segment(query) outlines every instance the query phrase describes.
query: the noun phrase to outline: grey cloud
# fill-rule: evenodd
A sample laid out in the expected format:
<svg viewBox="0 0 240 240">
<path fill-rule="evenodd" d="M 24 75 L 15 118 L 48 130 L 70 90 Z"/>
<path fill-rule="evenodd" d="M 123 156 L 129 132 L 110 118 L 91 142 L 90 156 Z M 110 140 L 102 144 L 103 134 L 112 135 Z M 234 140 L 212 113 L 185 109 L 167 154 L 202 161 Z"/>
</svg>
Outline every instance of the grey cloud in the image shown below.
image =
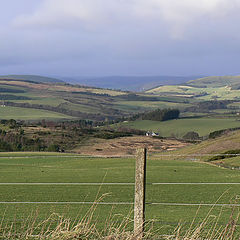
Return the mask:
<svg viewBox="0 0 240 240">
<path fill-rule="evenodd" d="M 35 72 L 54 73 L 83 75 L 130 74 L 171 74 L 175 75 L 180 74 L 184 75 L 199 74 L 218 74 L 224 71 L 228 74 L 237 72 L 239 67 L 236 62 L 240 51 L 239 41 L 240 35 L 238 30 L 240 3 L 236 0 L 201 0 L 197 1 L 189 0 L 88 0 L 36 0 L 37 4 L 30 7 L 23 8 L 14 14 L 10 14 L 0 25 L 0 35 L 5 37 L 0 38 L 0 71 L 12 69 L 24 72 L 24 68 Z M 11 11 L 9 7 L 6 2 L 6 11 Z M 10 0 L 14 3 L 18 0 Z"/>
</svg>

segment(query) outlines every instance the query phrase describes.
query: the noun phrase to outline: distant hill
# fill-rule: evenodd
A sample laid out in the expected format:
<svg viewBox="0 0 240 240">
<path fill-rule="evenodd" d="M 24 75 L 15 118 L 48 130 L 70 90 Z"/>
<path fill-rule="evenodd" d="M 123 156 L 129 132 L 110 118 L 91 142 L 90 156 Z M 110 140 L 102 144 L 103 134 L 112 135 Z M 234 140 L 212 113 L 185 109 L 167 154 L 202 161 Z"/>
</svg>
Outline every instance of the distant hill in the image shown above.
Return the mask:
<svg viewBox="0 0 240 240">
<path fill-rule="evenodd" d="M 240 76 L 211 76 L 209 77 L 200 78 L 193 80 L 191 80 L 185 83 L 176 85 L 166 85 L 153 88 L 145 92 L 147 93 L 164 96 L 181 97 L 190 98 L 194 98 L 202 101 L 217 100 L 240 100 Z"/>
<path fill-rule="evenodd" d="M 63 77 L 62 79 L 67 82 L 71 83 L 84 85 L 103 88 L 118 89 L 126 91 L 145 91 L 152 88 L 162 85 L 174 85 L 184 83 L 190 80 L 196 79 L 200 77 L 201 76 L 144 76 L 118 76 L 96 77 L 84 77 L 81 76 L 77 77 Z"/>
<path fill-rule="evenodd" d="M 193 80 L 187 82 L 188 85 L 200 87 L 224 87 L 226 86 L 231 87 L 235 85 L 240 83 L 240 76 L 209 76 L 211 77 L 206 77 Z"/>
<path fill-rule="evenodd" d="M 61 79 L 47 77 L 43 76 L 33 75 L 0 75 L 0 79 L 10 79 L 21 80 L 37 82 L 44 83 L 64 83 L 64 81 L 60 80 Z"/>
</svg>

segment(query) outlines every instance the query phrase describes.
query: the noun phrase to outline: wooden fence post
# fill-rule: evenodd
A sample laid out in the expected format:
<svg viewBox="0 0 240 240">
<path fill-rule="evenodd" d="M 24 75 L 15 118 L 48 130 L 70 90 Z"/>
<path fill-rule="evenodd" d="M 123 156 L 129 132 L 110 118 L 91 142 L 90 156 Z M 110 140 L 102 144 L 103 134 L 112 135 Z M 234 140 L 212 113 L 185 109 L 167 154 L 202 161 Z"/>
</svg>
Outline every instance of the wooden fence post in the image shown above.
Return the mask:
<svg viewBox="0 0 240 240">
<path fill-rule="evenodd" d="M 142 239 L 143 237 L 144 228 L 145 216 L 145 195 L 146 175 L 146 152 L 147 152 L 146 148 L 140 148 L 138 149 L 137 150 L 136 167 L 135 182 L 135 194 L 134 215 L 134 232 L 137 239 Z"/>
</svg>

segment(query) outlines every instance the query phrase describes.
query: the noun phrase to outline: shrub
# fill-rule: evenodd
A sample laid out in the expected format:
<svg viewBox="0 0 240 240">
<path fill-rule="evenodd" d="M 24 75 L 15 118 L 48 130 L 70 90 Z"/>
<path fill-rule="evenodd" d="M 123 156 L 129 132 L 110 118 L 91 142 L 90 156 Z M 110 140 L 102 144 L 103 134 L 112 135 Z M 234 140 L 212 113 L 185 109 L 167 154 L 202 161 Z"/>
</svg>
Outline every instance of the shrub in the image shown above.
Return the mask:
<svg viewBox="0 0 240 240">
<path fill-rule="evenodd" d="M 208 161 L 214 161 L 223 159 L 228 158 L 232 158 L 238 156 L 240 153 L 240 149 L 236 149 L 234 150 L 229 150 L 219 155 L 217 155 L 209 159 Z"/>
<path fill-rule="evenodd" d="M 199 134 L 197 132 L 191 131 L 189 132 L 183 136 L 183 139 L 188 140 L 199 140 L 200 138 Z"/>
<path fill-rule="evenodd" d="M 52 152 L 59 152 L 60 148 L 59 146 L 55 144 L 52 144 L 48 146 L 47 151 Z"/>
</svg>

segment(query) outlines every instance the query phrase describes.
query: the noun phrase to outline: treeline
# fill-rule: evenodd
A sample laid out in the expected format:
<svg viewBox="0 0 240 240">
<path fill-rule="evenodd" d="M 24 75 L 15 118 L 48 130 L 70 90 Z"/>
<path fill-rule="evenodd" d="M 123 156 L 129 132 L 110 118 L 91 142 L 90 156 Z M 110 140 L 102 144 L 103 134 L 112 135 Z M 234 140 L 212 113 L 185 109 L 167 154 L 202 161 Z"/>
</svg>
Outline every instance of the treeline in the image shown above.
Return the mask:
<svg viewBox="0 0 240 240">
<path fill-rule="evenodd" d="M 178 109 L 171 109 L 167 108 L 169 109 L 158 109 L 148 112 L 136 114 L 128 118 L 130 119 L 127 120 L 134 121 L 138 119 L 146 120 L 159 121 L 165 121 L 173 119 L 175 119 L 179 118 L 180 112 Z"/>
<path fill-rule="evenodd" d="M 47 149 L 48 147 L 45 145 L 43 144 L 45 143 L 38 138 L 34 139 L 30 139 L 24 136 L 24 132 L 21 128 L 18 132 L 7 132 L 4 130 L 0 129 L 0 151 L 4 152 L 5 151 L 43 151 Z"/>
<path fill-rule="evenodd" d="M 237 128 L 231 128 L 219 130 L 215 131 L 210 133 L 209 136 L 210 139 L 214 139 L 221 136 L 233 131 L 239 130 L 240 128 L 240 127 L 235 127 Z"/>
<path fill-rule="evenodd" d="M 175 119 L 179 118 L 180 112 L 178 109 L 159 109 L 146 113 L 145 112 L 142 116 L 143 121 L 144 120 L 163 121 L 174 119 Z"/>
<path fill-rule="evenodd" d="M 24 96 L 19 96 L 8 94 L 0 94 L 0 100 L 31 100 L 31 98 Z"/>
<path fill-rule="evenodd" d="M 124 128 L 120 128 L 116 129 L 108 127 L 100 128 L 99 125 L 104 122 L 96 122 L 88 120 L 79 120 L 60 122 L 49 121 L 43 120 L 38 122 L 16 121 L 12 119 L 10 120 L 0 120 L 0 152 L 15 151 L 49 151 L 62 152 L 71 150 L 82 144 L 90 138 L 95 138 L 110 139 L 135 135 L 144 135 L 146 131 Z"/>
<path fill-rule="evenodd" d="M 38 137 L 32 137 L 30 138 L 26 136 L 23 128 L 24 126 L 25 128 L 26 124 L 23 120 L 18 122 L 16 120 L 12 119 L 8 120 L 0 120 L 0 124 L 4 126 L 3 130 L 0 127 L 0 152 L 11 151 L 56 151 L 60 150 L 53 144 L 47 145 L 43 140 Z"/>
<path fill-rule="evenodd" d="M 221 109 L 227 109 L 227 105 L 233 102 L 234 101 L 226 100 L 219 101 L 213 100 L 215 101 L 206 101 L 197 103 L 193 106 L 186 109 L 184 110 L 187 112 L 207 112 L 212 110 Z"/>
<path fill-rule="evenodd" d="M 158 98 L 156 97 L 147 96 L 139 95 L 131 93 L 132 94 L 127 94 L 113 97 L 116 99 L 127 101 L 158 101 Z"/>
<path fill-rule="evenodd" d="M 103 96 L 108 97 L 112 97 L 108 94 L 104 93 L 97 93 L 86 91 L 87 92 L 80 91 L 77 91 L 73 92 L 70 93 L 74 94 L 79 94 L 93 96 L 101 96 L 102 97 Z"/>
<path fill-rule="evenodd" d="M 0 88 L 0 92 L 3 93 L 1 92 L 6 93 L 23 93 L 26 91 L 22 90 L 9 88 Z"/>
</svg>

